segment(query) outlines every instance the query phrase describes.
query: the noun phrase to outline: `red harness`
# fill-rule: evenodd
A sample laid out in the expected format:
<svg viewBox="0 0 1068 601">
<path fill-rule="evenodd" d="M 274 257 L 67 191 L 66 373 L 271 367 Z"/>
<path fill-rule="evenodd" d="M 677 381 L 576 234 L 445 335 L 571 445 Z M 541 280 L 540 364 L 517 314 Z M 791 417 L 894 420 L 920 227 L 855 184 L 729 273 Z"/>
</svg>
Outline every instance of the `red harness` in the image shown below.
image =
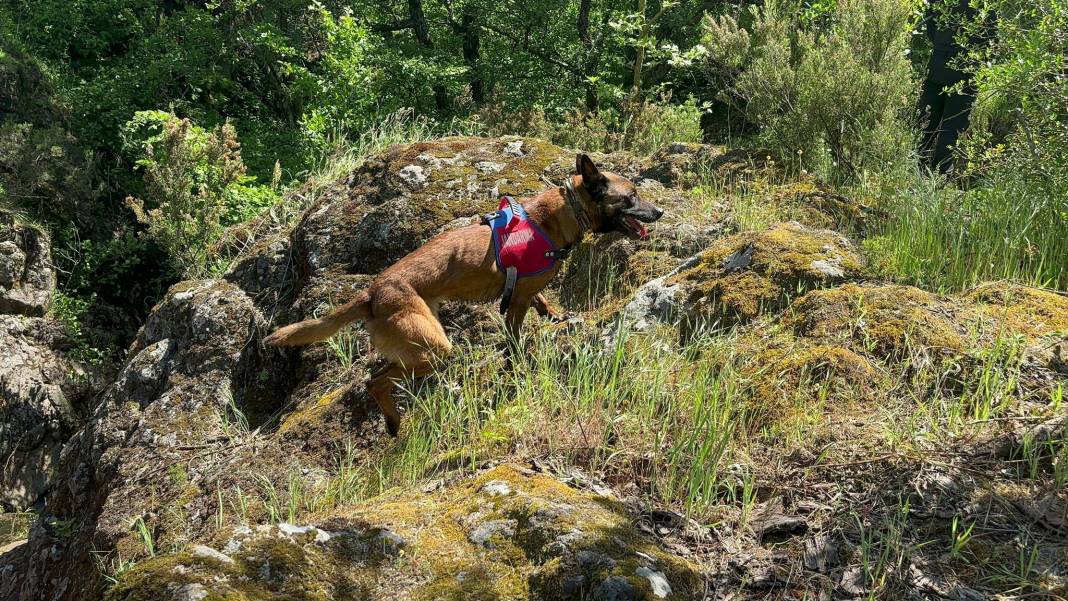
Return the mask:
<svg viewBox="0 0 1068 601">
<path fill-rule="evenodd" d="M 542 274 L 555 267 L 557 262 L 563 259 L 566 253 L 565 249 L 559 249 L 542 229 L 531 220 L 521 205 L 512 198 L 507 196 L 501 198 L 498 210 L 482 217 L 482 222 L 491 227 L 493 244 L 496 262 L 499 269 L 507 275 L 501 306 L 501 313 L 506 312 L 517 277 L 528 277 Z"/>
</svg>

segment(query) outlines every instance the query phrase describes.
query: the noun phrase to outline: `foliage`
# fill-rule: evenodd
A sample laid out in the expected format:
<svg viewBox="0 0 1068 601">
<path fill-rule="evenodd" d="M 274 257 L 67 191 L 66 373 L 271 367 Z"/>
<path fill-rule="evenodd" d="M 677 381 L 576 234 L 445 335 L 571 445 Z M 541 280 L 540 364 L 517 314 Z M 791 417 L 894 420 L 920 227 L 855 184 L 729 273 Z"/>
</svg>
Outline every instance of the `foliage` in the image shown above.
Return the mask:
<svg viewBox="0 0 1068 601">
<path fill-rule="evenodd" d="M 72 359 L 94 368 L 99 368 L 111 358 L 108 350 L 93 347 L 89 336 L 84 327 L 85 316 L 95 299 L 72 297 L 61 292 L 57 292 L 49 309 L 49 315 L 64 326 L 74 346 L 66 352 Z"/>
<path fill-rule="evenodd" d="M 906 54 L 911 12 L 907 0 L 839 0 L 831 25 L 825 29 L 806 23 L 796 5 L 788 0 L 769 0 L 761 6 L 751 5 L 745 15 L 704 18 L 704 44 L 707 49 L 706 69 L 728 86 L 724 97 L 760 129 L 760 140 L 785 157 L 801 156 L 800 164 L 837 180 L 854 178 L 867 170 L 882 170 L 907 153 L 912 141 L 907 118 L 915 88 Z"/>
<path fill-rule="evenodd" d="M 973 73 L 978 99 L 969 133 L 961 147 L 965 174 L 963 191 L 943 180 L 914 173 L 895 180 L 881 194 L 891 215 L 868 245 L 889 273 L 934 289 L 964 289 L 986 279 L 1012 279 L 1043 286 L 1068 288 L 1068 79 L 1064 75 L 1068 65 L 1068 9 L 1054 0 L 1036 3 L 995 0 L 981 3 L 978 22 L 961 24 L 965 36 L 980 40 L 970 45 L 965 68 Z M 997 22 L 993 33 L 987 31 L 990 20 Z"/>
<path fill-rule="evenodd" d="M 244 167 L 234 129 L 227 124 L 209 133 L 195 126 L 187 119 L 178 119 L 159 112 L 137 113 L 124 130 L 128 150 L 143 153 L 137 164 L 144 172 L 146 201 L 129 197 L 126 201 L 139 222 L 147 226 L 145 235 L 156 243 L 168 254 L 176 271 L 188 277 L 194 277 L 208 271 L 211 259 L 210 248 L 220 236 L 228 198 L 241 193 L 235 187 L 244 181 Z"/>
</svg>

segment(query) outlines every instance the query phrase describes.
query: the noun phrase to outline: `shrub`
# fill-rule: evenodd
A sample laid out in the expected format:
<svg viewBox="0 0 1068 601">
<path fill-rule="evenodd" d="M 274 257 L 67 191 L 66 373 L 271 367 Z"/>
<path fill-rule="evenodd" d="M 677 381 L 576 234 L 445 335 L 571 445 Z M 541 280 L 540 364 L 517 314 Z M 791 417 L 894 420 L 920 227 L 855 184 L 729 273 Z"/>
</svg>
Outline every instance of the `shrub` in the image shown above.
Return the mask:
<svg viewBox="0 0 1068 601">
<path fill-rule="evenodd" d="M 852 179 L 865 170 L 882 170 L 908 153 L 914 139 L 908 124 L 915 88 L 906 54 L 911 17 L 910 4 L 907 0 L 838 0 L 837 10 L 827 27 L 817 25 L 825 19 L 807 18 L 791 0 L 769 0 L 762 6 L 752 6 L 741 16 L 706 17 L 703 24 L 706 65 L 712 79 L 726 83 L 725 100 L 733 103 L 760 132 L 761 142 L 785 156 L 798 157 L 797 165 L 817 169 L 832 180 Z"/>
<path fill-rule="evenodd" d="M 668 96 L 659 101 L 624 102 L 620 107 L 606 108 L 596 113 L 578 109 L 568 112 L 559 123 L 550 120 L 542 110 L 535 110 L 516 113 L 509 113 L 500 107 L 490 106 L 480 112 L 477 118 L 492 135 L 511 134 L 543 138 L 566 147 L 605 152 L 625 150 L 641 154 L 649 154 L 665 144 L 675 142 L 702 142 L 703 136 L 700 121 L 704 107 L 691 97 L 681 104 L 671 103 Z"/>
<path fill-rule="evenodd" d="M 235 187 L 246 180 L 235 130 L 227 124 L 209 132 L 195 126 L 187 119 L 179 119 L 161 112 L 140 112 L 127 125 L 124 132 L 125 146 L 143 155 L 136 163 L 144 172 L 146 201 L 128 196 L 127 202 L 139 222 L 147 226 L 145 235 L 159 245 L 171 259 L 173 268 L 185 277 L 197 277 L 209 269 L 210 256 L 208 249 L 220 236 L 229 198 L 238 193 Z"/>
<path fill-rule="evenodd" d="M 961 24 L 968 37 L 975 41 L 963 66 L 972 72 L 978 98 L 969 130 L 961 145 L 965 177 L 960 182 L 966 189 L 958 190 L 939 179 L 926 179 L 914 176 L 898 184 L 888 196 L 889 220 L 881 226 L 880 236 L 867 243 L 888 272 L 922 285 L 947 290 L 967 288 L 982 280 L 1008 278 L 1042 286 L 1068 288 L 1068 92 L 1068 36 L 1068 11 L 1057 1 L 990 0 L 982 3 L 980 14 L 995 17 L 997 27 L 987 28 L 989 21 Z M 969 27 L 987 29 L 980 35 L 967 35 Z"/>
</svg>

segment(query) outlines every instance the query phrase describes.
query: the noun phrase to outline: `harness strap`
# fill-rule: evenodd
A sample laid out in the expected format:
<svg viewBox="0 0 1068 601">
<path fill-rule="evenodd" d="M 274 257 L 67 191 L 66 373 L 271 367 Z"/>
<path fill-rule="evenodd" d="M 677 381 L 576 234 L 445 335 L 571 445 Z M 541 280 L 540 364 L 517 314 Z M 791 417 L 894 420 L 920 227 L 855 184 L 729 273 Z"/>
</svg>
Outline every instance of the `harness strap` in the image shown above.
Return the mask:
<svg viewBox="0 0 1068 601">
<path fill-rule="evenodd" d="M 516 266 L 511 266 L 506 269 L 506 280 L 501 301 L 499 307 L 499 312 L 503 314 L 506 313 L 510 304 L 515 288 L 517 282 L 518 272 Z"/>
</svg>

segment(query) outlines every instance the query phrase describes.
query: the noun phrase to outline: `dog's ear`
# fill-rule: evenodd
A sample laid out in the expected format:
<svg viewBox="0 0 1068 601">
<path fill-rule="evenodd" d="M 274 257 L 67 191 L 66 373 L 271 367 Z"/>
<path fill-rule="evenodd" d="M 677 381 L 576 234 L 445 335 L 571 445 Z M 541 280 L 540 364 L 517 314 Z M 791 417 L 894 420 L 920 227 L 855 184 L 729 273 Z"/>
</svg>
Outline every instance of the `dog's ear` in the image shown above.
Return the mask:
<svg viewBox="0 0 1068 601">
<path fill-rule="evenodd" d="M 576 160 L 576 172 L 583 177 L 583 182 L 584 186 L 591 188 L 598 185 L 605 179 L 589 156 L 585 154 L 578 154 Z"/>
</svg>

